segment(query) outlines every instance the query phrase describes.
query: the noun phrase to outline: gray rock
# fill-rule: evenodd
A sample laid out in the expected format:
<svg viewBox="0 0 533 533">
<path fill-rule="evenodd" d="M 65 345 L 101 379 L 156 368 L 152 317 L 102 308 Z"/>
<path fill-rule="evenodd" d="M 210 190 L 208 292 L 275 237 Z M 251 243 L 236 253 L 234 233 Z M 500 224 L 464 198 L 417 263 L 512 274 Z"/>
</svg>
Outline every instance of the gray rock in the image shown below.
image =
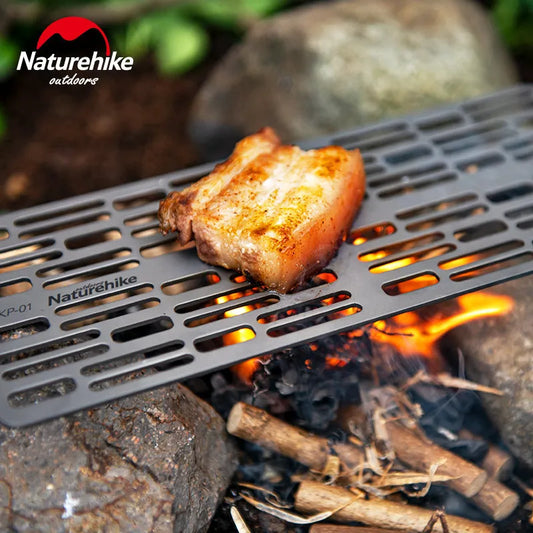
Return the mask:
<svg viewBox="0 0 533 533">
<path fill-rule="evenodd" d="M 206 530 L 236 465 L 235 451 L 225 432 L 224 422 L 213 409 L 182 386 L 176 385 L 131 397 L 81 413 L 24 429 L 0 428 L 0 529 L 21 532 L 161 532 L 197 532 Z"/>
<path fill-rule="evenodd" d="M 447 102 L 456 101 L 493 91 L 516 81 L 514 68 L 487 15 L 479 5 L 463 0 L 352 0 L 348 1 L 329 1 L 295 9 L 258 23 L 247 34 L 243 42 L 231 49 L 202 88 L 194 104 L 190 122 L 190 133 L 209 155 L 219 155 L 230 148 L 236 139 L 267 125 L 274 127 L 285 142 L 293 142 Z"/>
<path fill-rule="evenodd" d="M 499 430 L 504 441 L 518 458 L 533 467 L 533 324 L 531 312 L 533 308 L 533 275 L 492 288 L 492 292 L 511 296 L 515 301 L 513 312 L 501 317 L 493 317 L 471 322 L 453 330 L 450 335 L 451 341 L 462 350 L 465 358 L 467 376 L 473 381 L 499 389 L 504 393 L 503 397 L 483 394 L 482 399 L 489 415 Z"/>
</svg>

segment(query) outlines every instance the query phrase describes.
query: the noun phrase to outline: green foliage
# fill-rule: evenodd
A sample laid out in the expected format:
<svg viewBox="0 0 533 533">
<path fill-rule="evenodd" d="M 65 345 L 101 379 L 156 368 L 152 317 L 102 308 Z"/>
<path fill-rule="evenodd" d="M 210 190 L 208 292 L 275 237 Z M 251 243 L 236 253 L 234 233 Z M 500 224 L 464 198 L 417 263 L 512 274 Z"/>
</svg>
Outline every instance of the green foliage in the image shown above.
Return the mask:
<svg viewBox="0 0 533 533">
<path fill-rule="evenodd" d="M 42 14 L 37 20 L 15 21 L 19 35 L 29 30 L 30 35 L 36 33 L 50 17 L 51 12 L 59 15 L 67 8 L 69 13 L 75 13 L 77 4 L 96 12 L 102 12 L 104 21 L 108 12 L 114 15 L 122 11 L 128 13 L 143 12 L 139 16 L 110 28 L 113 32 L 114 42 L 120 53 L 140 58 L 152 53 L 160 73 L 167 75 L 179 75 L 191 69 L 204 59 L 209 50 L 208 27 L 215 26 L 234 33 L 239 33 L 245 30 L 249 23 L 279 10 L 293 0 L 176 0 L 175 5 L 159 10 L 143 0 L 32 0 L 6 0 L 14 4 L 30 4 L 37 5 L 42 13 L 48 13 L 45 18 Z M 0 80 L 11 73 L 19 51 L 19 47 L 0 34 Z M 95 22 L 100 22 L 96 16 Z"/>
<path fill-rule="evenodd" d="M 19 52 L 19 47 L 15 43 L 0 35 L 0 81 L 10 75 L 14 69 L 16 64 Z M 1 128 L 1 121 L 0 126 Z"/>
<path fill-rule="evenodd" d="M 207 33 L 202 26 L 189 19 L 174 19 L 174 23 L 159 35 L 155 47 L 155 55 L 158 67 L 161 73 L 170 75 L 175 74 L 180 74 L 192 68 L 202 60 L 208 51 L 209 41 Z"/>
<path fill-rule="evenodd" d="M 206 30 L 193 19 L 184 16 L 177 10 L 166 10 L 163 12 L 153 13 L 139 18 L 128 24 L 123 33 L 117 36 L 117 44 L 121 53 L 135 57 L 140 58 L 153 51 L 159 71 L 165 75 L 181 74 L 197 65 L 205 56 L 208 50 L 209 40 Z"/>
<path fill-rule="evenodd" d="M 493 8 L 493 15 L 497 26 L 504 40 L 508 46 L 515 50 L 528 53 L 533 55 L 533 0 L 495 0 Z"/>
<path fill-rule="evenodd" d="M 201 0 L 192 3 L 192 9 L 195 15 L 209 23 L 220 27 L 232 30 L 238 30 L 247 20 L 260 18 L 271 14 L 285 6 L 288 2 L 284 0 Z"/>
<path fill-rule="evenodd" d="M 118 33 L 116 38 L 119 49 L 122 53 L 138 58 L 153 52 L 160 72 L 167 75 L 181 74 L 192 68 L 202 61 L 208 51 L 209 41 L 205 25 L 212 25 L 234 32 L 241 31 L 249 21 L 269 15 L 285 5 L 288 0 L 192 0 L 174 7 L 145 15 L 129 23 L 123 31 Z M 129 0 L 112 0 L 124 2 Z"/>
</svg>

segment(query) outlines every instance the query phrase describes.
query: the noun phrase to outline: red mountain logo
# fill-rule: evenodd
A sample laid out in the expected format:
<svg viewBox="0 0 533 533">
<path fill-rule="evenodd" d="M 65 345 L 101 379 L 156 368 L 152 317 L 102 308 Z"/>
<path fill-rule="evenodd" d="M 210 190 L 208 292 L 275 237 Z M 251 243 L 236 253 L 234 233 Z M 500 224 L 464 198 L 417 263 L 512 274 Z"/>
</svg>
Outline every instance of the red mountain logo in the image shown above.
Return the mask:
<svg viewBox="0 0 533 533">
<path fill-rule="evenodd" d="M 50 24 L 41 34 L 37 43 L 37 50 L 53 36 L 58 34 L 64 39 L 68 41 L 73 41 L 91 29 L 95 29 L 99 31 L 105 41 L 106 49 L 106 56 L 110 56 L 110 48 L 108 40 L 104 32 L 97 24 L 86 18 L 74 16 L 67 17 L 64 17 Z"/>
<path fill-rule="evenodd" d="M 16 70 L 22 70 L 24 66 L 28 70 L 39 71 L 92 71 L 131 70 L 134 62 L 133 57 L 120 57 L 116 51 L 111 52 L 109 42 L 104 32 L 97 24 L 90 20 L 82 17 L 71 16 L 59 19 L 47 26 L 38 39 L 36 49 L 40 50 L 42 46 L 54 36 L 58 35 L 66 41 L 73 41 L 83 35 L 90 30 L 96 29 L 101 35 L 104 40 L 106 48 L 106 56 L 100 56 L 95 50 L 91 56 L 76 57 L 66 56 L 67 57 L 57 56 L 53 53 L 48 56 L 38 55 L 35 50 L 30 54 L 22 50 L 20 54 Z M 58 78 L 51 78 L 49 84 L 54 85 L 95 85 L 99 78 L 78 76 L 78 72 Z"/>
</svg>

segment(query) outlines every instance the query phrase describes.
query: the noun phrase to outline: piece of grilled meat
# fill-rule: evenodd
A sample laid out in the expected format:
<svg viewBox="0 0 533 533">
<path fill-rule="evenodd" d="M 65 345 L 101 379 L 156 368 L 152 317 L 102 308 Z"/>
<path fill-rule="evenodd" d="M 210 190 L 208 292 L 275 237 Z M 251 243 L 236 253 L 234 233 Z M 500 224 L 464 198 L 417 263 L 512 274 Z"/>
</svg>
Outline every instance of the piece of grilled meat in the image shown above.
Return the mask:
<svg viewBox="0 0 533 533">
<path fill-rule="evenodd" d="M 227 161 L 220 164 L 207 176 L 182 191 L 170 193 L 160 204 L 159 216 L 162 232 L 176 231 L 181 245 L 195 240 L 198 256 L 207 263 L 241 271 L 270 288 L 285 293 L 296 287 L 327 264 L 334 255 L 350 227 L 363 198 L 365 177 L 362 159 L 358 150 L 348 151 L 336 145 L 307 151 L 294 146 L 284 146 L 271 128 L 264 129 L 240 141 Z"/>
</svg>

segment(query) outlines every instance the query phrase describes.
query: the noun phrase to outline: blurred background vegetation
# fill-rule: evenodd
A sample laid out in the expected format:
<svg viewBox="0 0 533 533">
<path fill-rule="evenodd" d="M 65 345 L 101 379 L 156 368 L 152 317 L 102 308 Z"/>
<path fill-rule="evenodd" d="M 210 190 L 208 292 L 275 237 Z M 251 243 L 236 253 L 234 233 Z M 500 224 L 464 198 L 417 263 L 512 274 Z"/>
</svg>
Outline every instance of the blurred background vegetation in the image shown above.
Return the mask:
<svg viewBox="0 0 533 533">
<path fill-rule="evenodd" d="M 122 53 L 140 58 L 152 52 L 161 72 L 172 75 L 183 73 L 200 62 L 209 51 L 207 27 L 212 26 L 221 28 L 238 36 L 254 21 L 273 13 L 294 2 L 287 0 L 77 0 L 7 0 L 0 9 L 0 39 L 0 73 L 5 76 L 11 72 L 16 58 L 28 35 L 35 35 L 36 31 L 56 19 L 72 15 L 86 17 L 109 30 L 114 46 Z"/>
<path fill-rule="evenodd" d="M 300 5 L 330 0 L 0 0 L 0 175 L 0 211 L 23 208 L 165 173 L 201 163 L 207 158 L 189 136 L 189 119 L 197 94 L 214 69 L 234 43 L 239 41 L 257 20 Z M 135 71 L 99 73 L 102 81 L 95 86 L 50 86 L 47 72 L 15 72 L 20 50 L 34 51 L 38 37 L 47 25 L 63 16 L 83 16 L 103 27 L 114 51 L 135 57 Z M 482 5 L 492 16 L 504 42 L 517 63 L 522 81 L 533 82 L 533 0 L 470 0 Z M 419 0 L 433 3 L 439 0 Z"/>
<path fill-rule="evenodd" d="M 8 0 L 0 6 L 0 82 L 13 74 L 20 50 L 26 48 L 33 48 L 35 43 L 28 41 L 41 31 L 45 25 L 59 18 L 72 15 L 86 17 L 107 29 L 113 47 L 121 54 L 140 59 L 151 56 L 160 74 L 168 76 L 176 76 L 184 73 L 195 67 L 208 55 L 210 49 L 209 28 L 216 28 L 230 34 L 236 39 L 245 32 L 247 27 L 255 21 L 298 2 L 290 0 L 75 0 Z M 0 111 L 0 135 L 6 130 L 6 120 Z"/>
<path fill-rule="evenodd" d="M 213 28 L 226 32 L 237 40 L 254 21 L 306 1 L 298 0 L 5 0 L 0 6 L 0 82 L 7 79 L 13 74 L 20 50 L 35 46 L 30 40 L 47 24 L 61 17 L 73 15 L 86 17 L 103 26 L 111 37 L 112 45 L 119 53 L 139 59 L 150 57 L 161 75 L 168 76 L 178 76 L 194 68 L 208 56 L 210 49 L 209 30 Z M 486 0 L 481 2 L 491 10 L 495 23 L 511 52 L 526 61 L 533 59 L 533 0 Z M 0 108 L 0 137 L 6 130 L 8 121 Z"/>
</svg>

